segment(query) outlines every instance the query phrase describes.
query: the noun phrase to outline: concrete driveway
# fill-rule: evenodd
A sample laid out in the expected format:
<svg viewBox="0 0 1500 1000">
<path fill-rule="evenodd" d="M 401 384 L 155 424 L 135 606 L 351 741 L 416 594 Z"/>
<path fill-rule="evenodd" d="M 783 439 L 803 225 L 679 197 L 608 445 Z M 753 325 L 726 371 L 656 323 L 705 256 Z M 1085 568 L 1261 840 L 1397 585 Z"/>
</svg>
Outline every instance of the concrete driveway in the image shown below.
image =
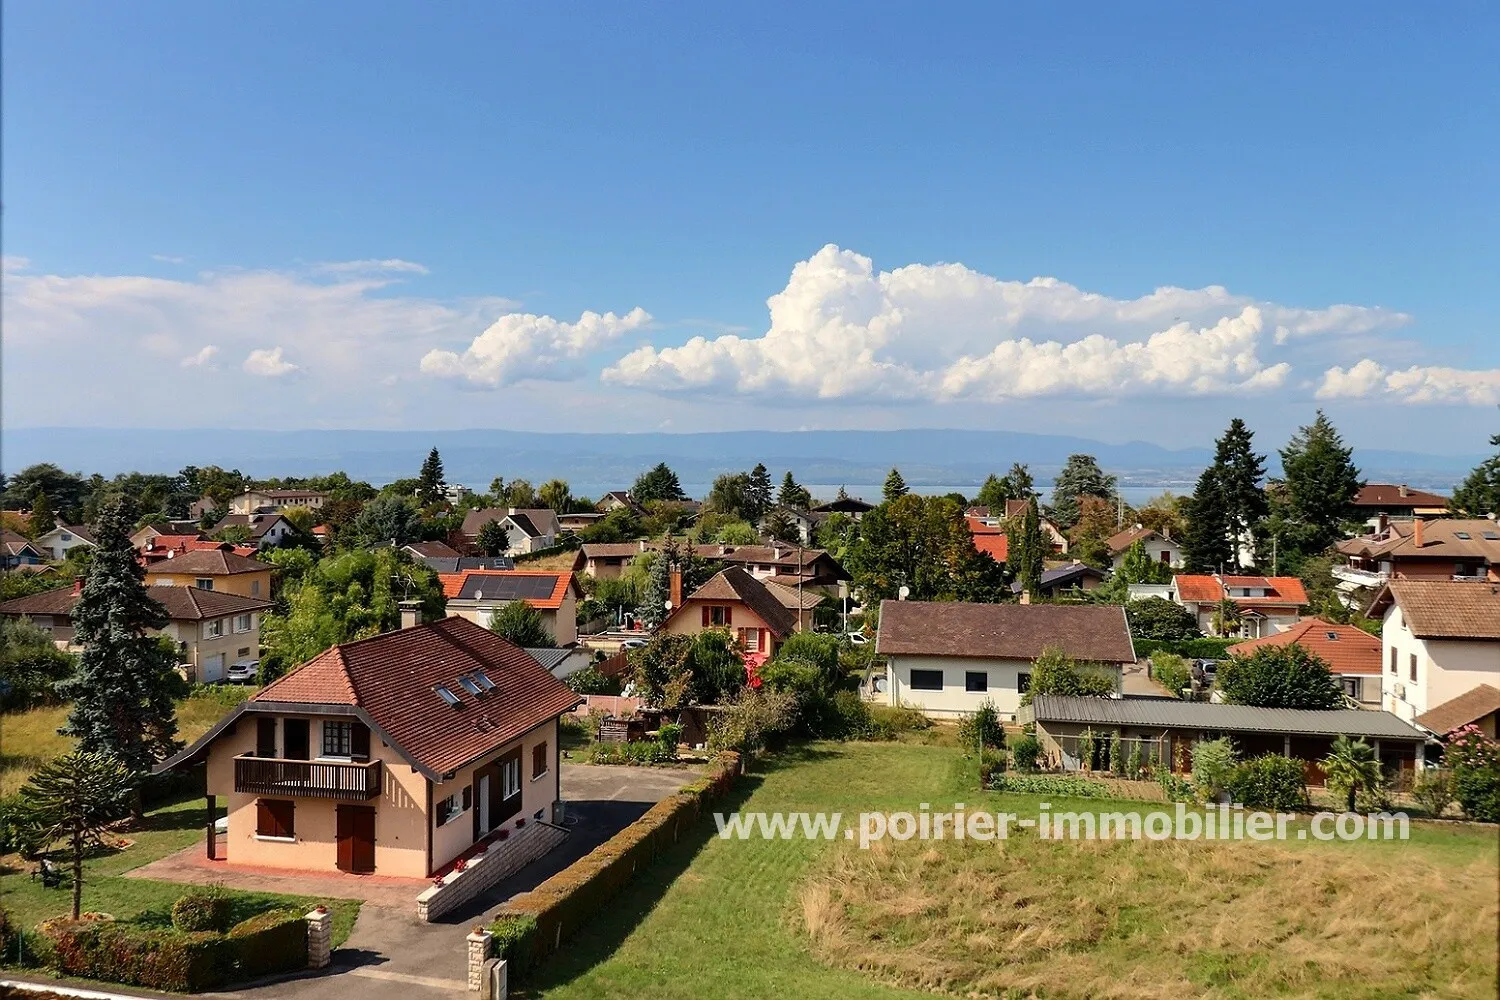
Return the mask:
<svg viewBox="0 0 1500 1000">
<path fill-rule="evenodd" d="M 415 892 L 409 906 L 392 907 L 372 900 L 363 907 L 349 940 L 335 952 L 329 972 L 296 980 L 279 982 L 225 996 L 298 1000 L 410 1000 L 466 993 L 466 937 L 475 923 L 487 923 L 496 909 L 514 894 L 530 890 L 638 818 L 651 806 L 699 776 L 699 770 L 563 764 L 561 779 L 569 837 L 557 849 L 505 880 L 470 906 L 433 923 L 421 923 L 415 916 Z"/>
</svg>

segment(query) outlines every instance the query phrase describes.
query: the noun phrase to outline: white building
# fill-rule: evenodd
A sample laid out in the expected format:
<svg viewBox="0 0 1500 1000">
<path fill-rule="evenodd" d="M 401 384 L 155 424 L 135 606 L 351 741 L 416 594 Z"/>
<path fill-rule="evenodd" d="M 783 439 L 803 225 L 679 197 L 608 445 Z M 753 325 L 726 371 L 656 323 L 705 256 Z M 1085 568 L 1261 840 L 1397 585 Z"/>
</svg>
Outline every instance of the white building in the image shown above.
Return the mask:
<svg viewBox="0 0 1500 1000">
<path fill-rule="evenodd" d="M 1386 709 L 1409 721 L 1482 685 L 1500 688 L 1500 583 L 1397 579 L 1390 582 L 1377 596 L 1369 609 L 1372 617 L 1381 618 L 1383 655 L 1382 702 Z"/>
<path fill-rule="evenodd" d="M 1013 720 L 1029 687 L 1033 663 L 1047 648 L 1055 646 L 1072 658 L 1094 664 L 1112 674 L 1116 692 L 1121 690 L 1121 666 L 1136 659 L 1124 611 L 1120 606 L 987 604 L 893 601 L 882 602 L 876 650 L 887 658 L 886 674 L 875 679 L 868 696 L 887 705 L 916 707 L 932 717 L 954 718 L 973 713 L 988 699 L 1003 718 Z"/>
<path fill-rule="evenodd" d="M 66 560 L 68 552 L 75 548 L 84 547 L 93 547 L 95 543 L 91 533 L 86 526 L 69 526 L 59 524 L 52 530 L 39 535 L 33 541 L 33 547 L 41 551 L 47 558 L 57 561 Z"/>
</svg>

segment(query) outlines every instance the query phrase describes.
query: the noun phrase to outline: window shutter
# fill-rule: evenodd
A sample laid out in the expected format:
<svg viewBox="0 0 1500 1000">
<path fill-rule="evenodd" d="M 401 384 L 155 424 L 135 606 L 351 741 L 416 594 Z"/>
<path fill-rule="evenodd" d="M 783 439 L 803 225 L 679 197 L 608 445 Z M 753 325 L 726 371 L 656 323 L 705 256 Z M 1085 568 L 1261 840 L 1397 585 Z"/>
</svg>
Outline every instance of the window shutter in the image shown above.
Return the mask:
<svg viewBox="0 0 1500 1000">
<path fill-rule="evenodd" d="M 726 626 L 732 625 L 732 606 L 725 606 L 724 611 L 724 621 Z"/>
<path fill-rule="evenodd" d="M 272 811 L 278 830 L 278 836 L 289 838 L 294 837 L 294 804 L 291 800 L 274 803 Z"/>
<path fill-rule="evenodd" d="M 703 627 L 709 627 L 711 623 L 710 612 L 710 608 L 705 604 L 701 609 L 701 622 Z"/>
<path fill-rule="evenodd" d="M 370 732 L 368 727 L 360 722 L 353 722 L 351 733 L 351 756 L 358 760 L 370 760 Z"/>
<path fill-rule="evenodd" d="M 275 821 L 270 808 L 270 804 L 263 800 L 257 800 L 257 834 L 261 836 L 274 836 Z"/>
</svg>

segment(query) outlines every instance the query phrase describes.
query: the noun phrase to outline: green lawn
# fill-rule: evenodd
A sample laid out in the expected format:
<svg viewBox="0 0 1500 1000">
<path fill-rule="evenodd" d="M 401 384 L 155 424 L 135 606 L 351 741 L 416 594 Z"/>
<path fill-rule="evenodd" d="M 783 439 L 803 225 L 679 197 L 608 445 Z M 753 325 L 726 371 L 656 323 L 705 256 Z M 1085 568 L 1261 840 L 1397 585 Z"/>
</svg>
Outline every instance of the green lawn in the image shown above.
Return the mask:
<svg viewBox="0 0 1500 1000">
<path fill-rule="evenodd" d="M 639 997 L 698 999 L 708 987 L 717 998 L 858 998 L 931 996 L 930 990 L 985 996 L 1032 996 L 1040 969 L 1046 996 L 1360 997 L 1493 995 L 1497 832 L 1460 825 L 1416 826 L 1408 843 L 1319 844 L 1133 845 L 1103 850 L 1096 844 L 1027 842 L 1010 851 L 995 844 L 900 844 L 880 854 L 854 851 L 846 842 L 717 840 L 709 820 L 700 839 L 683 844 L 649 869 L 524 985 L 531 994 L 554 998 Z M 764 762 L 722 808 L 799 811 L 915 810 L 922 801 L 942 810 L 954 804 L 1035 815 L 1036 798 L 973 792 L 974 766 L 950 747 L 901 744 L 816 744 Z M 1383 908 L 1398 904 L 1435 921 L 1417 936 L 1432 958 L 1382 981 Z M 1318 963 L 1323 930 L 1368 937 L 1358 954 L 1325 968 Z M 1019 932 L 1026 947 L 1012 979 L 1008 936 Z M 1009 885 L 1027 895 L 997 908 L 984 902 Z M 1115 803 L 1053 801 L 1053 808 L 1099 809 Z M 1237 985 L 1245 974 L 1260 971 L 1253 990 Z M 1035 907 L 1036 920 L 1016 921 L 1021 906 Z M 1369 957 L 1367 983 L 1351 963 Z M 1246 918 L 1248 942 L 1235 940 L 1241 916 Z M 1371 890 L 1361 879 L 1373 874 L 1385 879 Z M 1489 892 L 1474 903 L 1474 886 Z M 1279 880 L 1281 868 L 1298 878 Z"/>
<path fill-rule="evenodd" d="M 159 807 L 148 813 L 142 826 L 123 834 L 133 842 L 127 849 L 100 854 L 85 861 L 84 910 L 112 913 L 116 918 L 170 924 L 170 906 L 189 888 L 183 884 L 123 877 L 123 873 L 201 841 L 203 799 L 195 798 Z M 18 925 L 32 927 L 44 919 L 70 913 L 72 887 L 66 878 L 59 888 L 43 888 L 39 880 L 31 879 L 31 868 L 12 855 L 0 872 L 0 904 Z M 238 919 L 279 906 L 301 907 L 304 911 L 321 902 L 329 905 L 333 915 L 334 944 L 339 944 L 348 937 L 359 909 L 360 902 L 234 891 Z"/>
</svg>

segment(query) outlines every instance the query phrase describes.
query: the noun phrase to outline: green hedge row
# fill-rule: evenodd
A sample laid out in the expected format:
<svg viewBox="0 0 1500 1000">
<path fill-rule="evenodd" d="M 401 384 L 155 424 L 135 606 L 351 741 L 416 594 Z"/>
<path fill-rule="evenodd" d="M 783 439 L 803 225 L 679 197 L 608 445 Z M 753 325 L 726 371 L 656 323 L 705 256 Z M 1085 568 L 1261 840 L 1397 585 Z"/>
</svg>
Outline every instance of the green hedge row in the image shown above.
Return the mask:
<svg viewBox="0 0 1500 1000">
<path fill-rule="evenodd" d="M 727 793 L 740 771 L 741 755 L 730 751 L 718 754 L 711 775 L 688 785 L 651 808 L 642 817 L 585 856 L 533 889 L 507 904 L 491 928 L 493 954 L 507 960 L 514 976 L 521 974 L 558 947 L 594 915 L 644 867 L 694 829 L 704 807 Z"/>
<path fill-rule="evenodd" d="M 156 930 L 125 922 L 91 921 L 60 924 L 48 932 L 53 947 L 52 964 L 59 974 L 174 992 L 190 993 L 219 988 L 231 982 L 307 968 L 307 925 L 304 916 L 290 910 L 268 912 L 244 921 L 226 933 Z"/>
<path fill-rule="evenodd" d="M 1162 651 L 1173 653 L 1191 659 L 1224 659 L 1228 657 L 1227 649 L 1246 640 L 1238 638 L 1220 638 L 1207 637 L 1190 640 L 1159 640 L 1138 638 L 1132 639 L 1137 657 L 1149 657 L 1153 652 Z"/>
</svg>

